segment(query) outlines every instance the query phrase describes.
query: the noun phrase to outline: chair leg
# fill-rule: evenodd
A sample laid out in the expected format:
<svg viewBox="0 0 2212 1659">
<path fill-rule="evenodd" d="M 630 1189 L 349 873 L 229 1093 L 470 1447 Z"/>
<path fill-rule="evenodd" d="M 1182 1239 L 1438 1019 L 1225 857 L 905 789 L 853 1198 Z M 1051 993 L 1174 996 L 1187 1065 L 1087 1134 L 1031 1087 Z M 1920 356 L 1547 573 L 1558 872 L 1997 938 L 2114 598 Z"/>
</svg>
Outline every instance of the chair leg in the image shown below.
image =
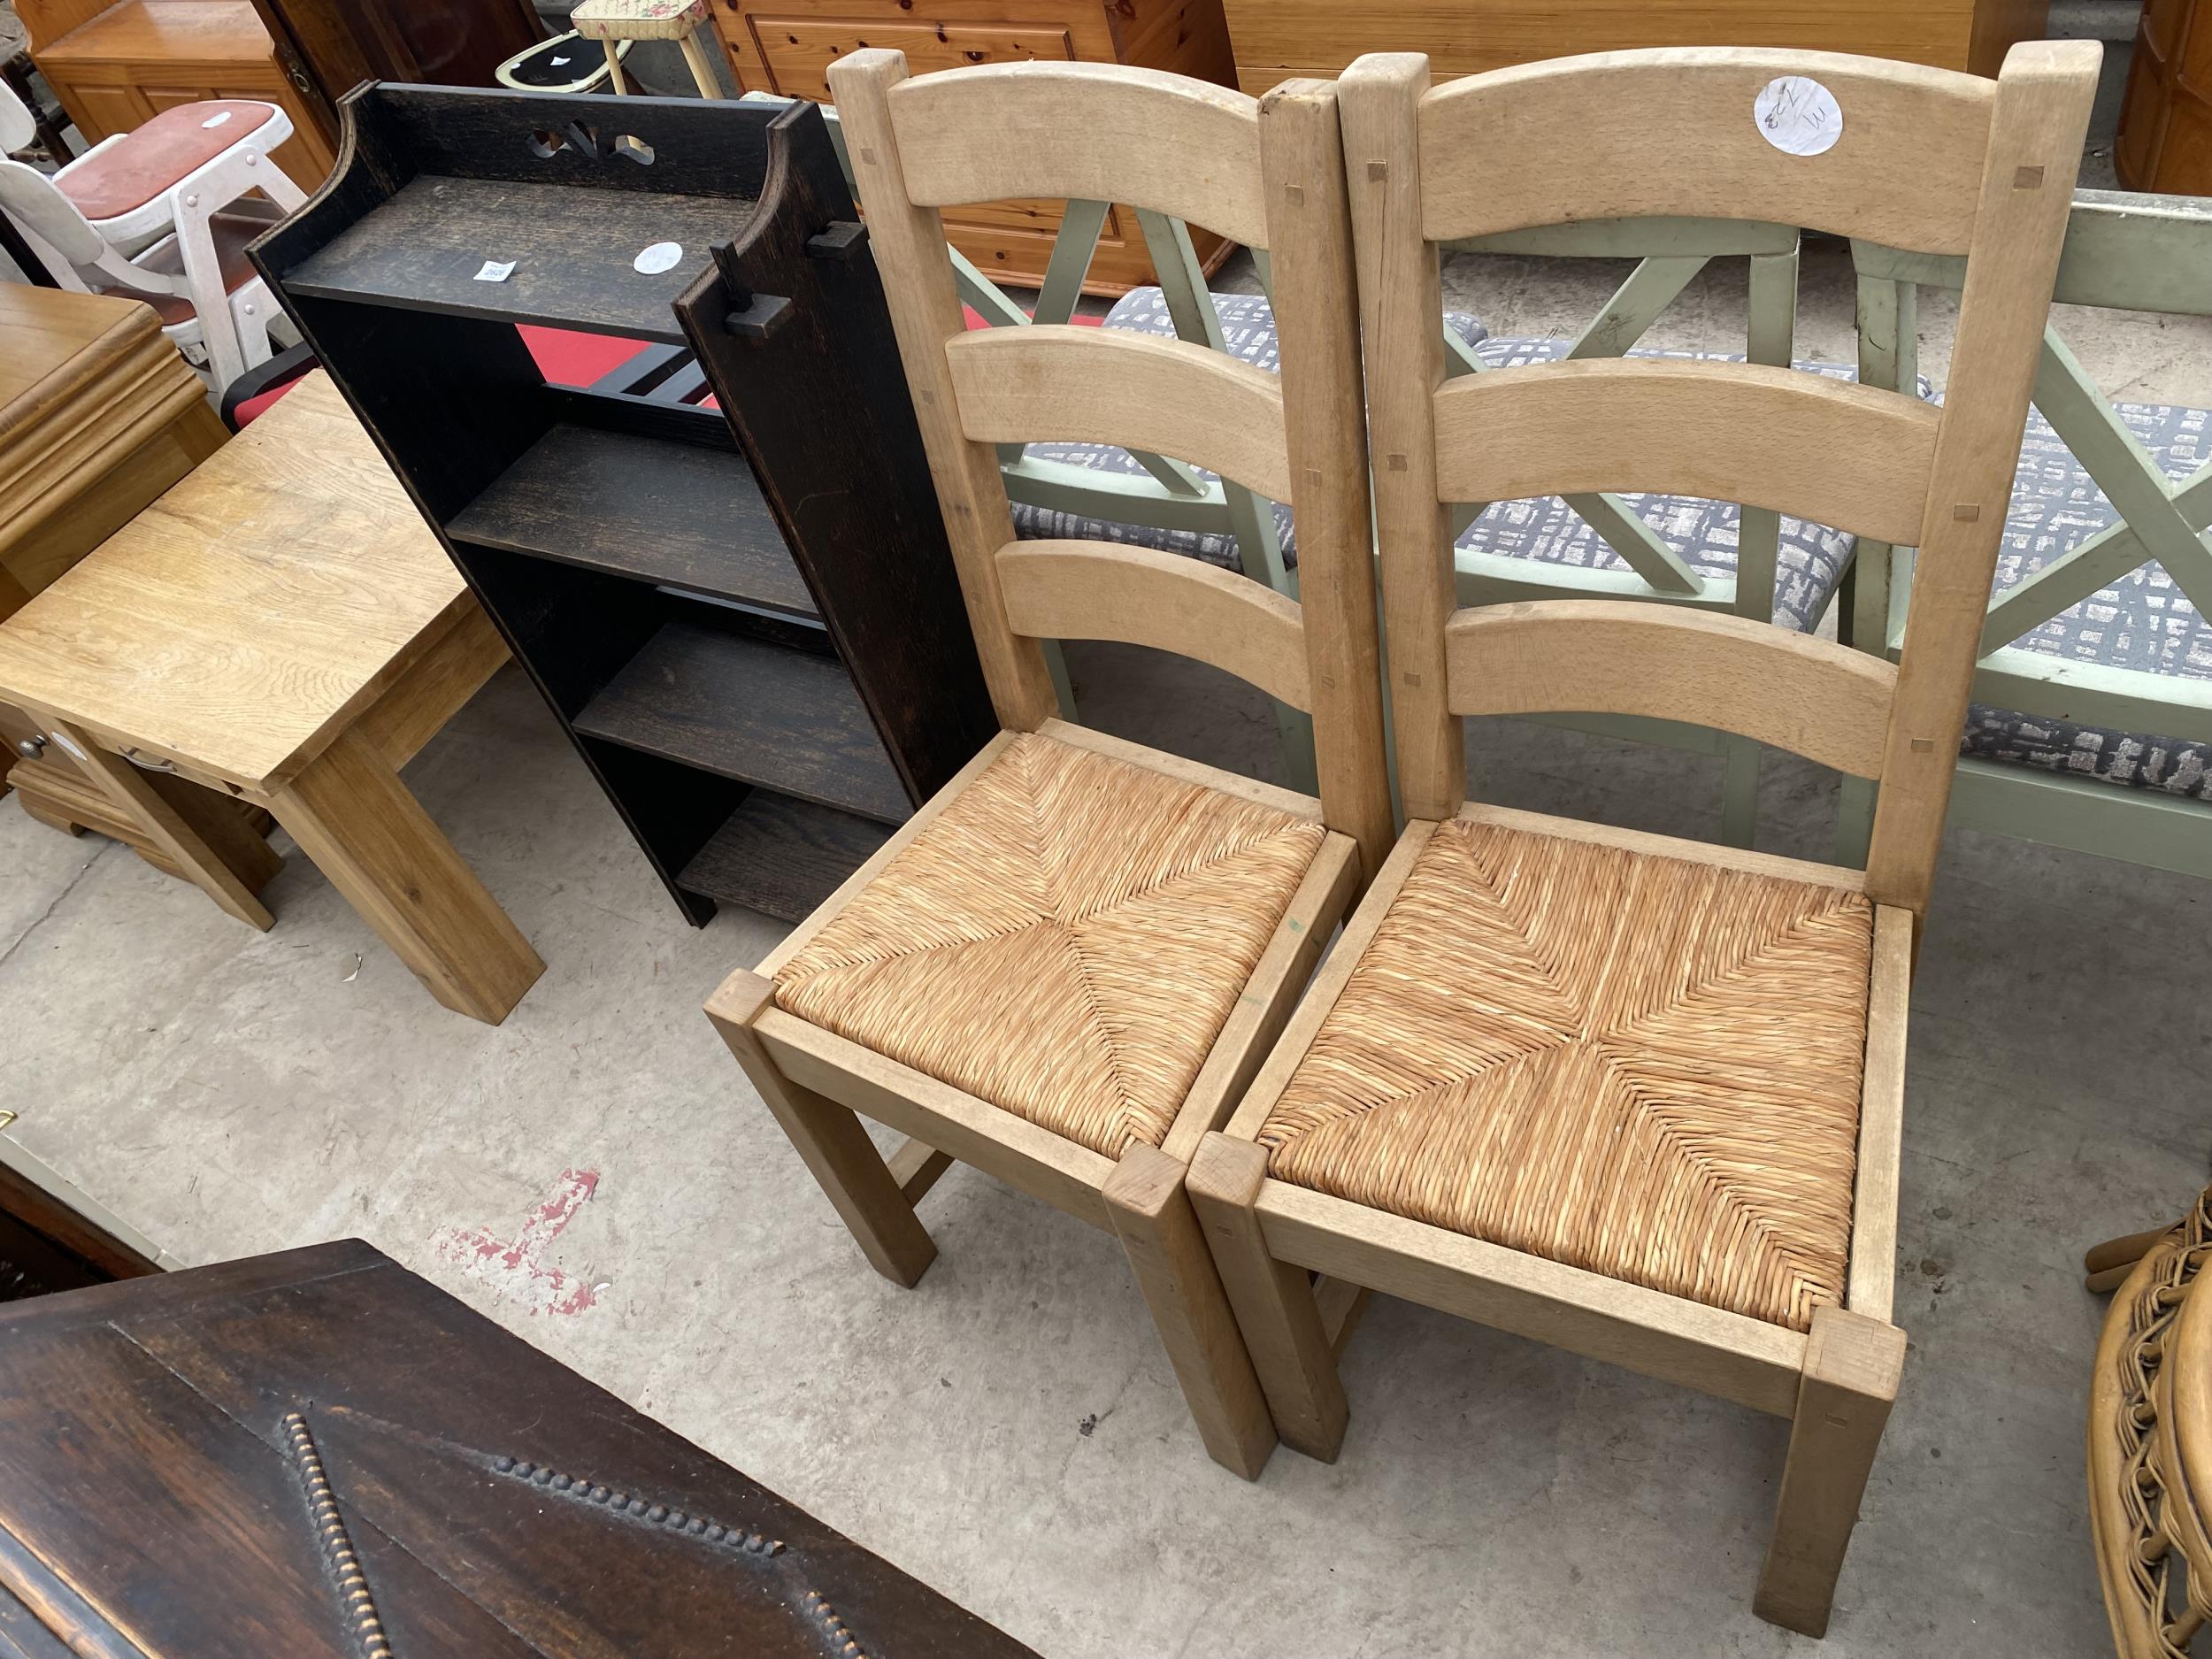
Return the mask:
<svg viewBox="0 0 2212 1659">
<path fill-rule="evenodd" d="M 1124 1245 L 1207 1449 L 1217 1462 L 1248 1479 L 1258 1477 L 1276 1443 L 1275 1427 L 1184 1186 L 1184 1164 L 1156 1148 L 1139 1144 L 1126 1152 L 1105 1183 L 1104 1194 L 1112 1227 Z"/>
<path fill-rule="evenodd" d="M 613 39 L 605 39 L 601 42 L 608 69 L 612 90 L 617 95 L 626 95 L 629 91 L 621 65 L 618 49 L 620 43 Z"/>
<path fill-rule="evenodd" d="M 718 80 L 715 74 L 706 25 L 703 24 L 681 39 L 680 46 L 703 100 L 719 100 L 724 96 Z"/>
<path fill-rule="evenodd" d="M 915 1285 L 935 1257 L 936 1249 L 893 1173 L 854 1112 L 783 1076 L 752 1029 L 753 1021 L 772 1003 L 773 984 L 760 975 L 741 970 L 732 974 L 705 1003 L 706 1012 L 838 1212 L 872 1265 L 885 1277 L 908 1288 Z"/>
<path fill-rule="evenodd" d="M 1825 1635 L 1835 1587 L 1876 1453 L 1900 1384 L 1907 1339 L 1899 1328 L 1832 1305 L 1814 1312 L 1772 1537 L 1753 1607 L 1761 1618 L 1810 1637 Z"/>
<path fill-rule="evenodd" d="M 2101 1294 L 2116 1288 L 2147 1252 L 2174 1230 L 2170 1225 L 2106 1240 L 2091 1248 L 2085 1255 L 2085 1286 L 2093 1292 Z"/>
<path fill-rule="evenodd" d="M 1283 1443 L 1320 1462 L 1334 1462 L 1340 1448 L 1349 1414 L 1333 1347 L 1308 1273 L 1270 1256 L 1254 1208 L 1267 1166 L 1264 1148 L 1215 1133 L 1202 1140 L 1186 1182 Z"/>
<path fill-rule="evenodd" d="M 230 299 L 212 237 L 210 208 L 188 206 L 179 192 L 172 191 L 171 201 L 187 293 L 200 326 L 201 336 L 218 394 L 237 379 L 246 367 L 234 321 Z"/>
</svg>

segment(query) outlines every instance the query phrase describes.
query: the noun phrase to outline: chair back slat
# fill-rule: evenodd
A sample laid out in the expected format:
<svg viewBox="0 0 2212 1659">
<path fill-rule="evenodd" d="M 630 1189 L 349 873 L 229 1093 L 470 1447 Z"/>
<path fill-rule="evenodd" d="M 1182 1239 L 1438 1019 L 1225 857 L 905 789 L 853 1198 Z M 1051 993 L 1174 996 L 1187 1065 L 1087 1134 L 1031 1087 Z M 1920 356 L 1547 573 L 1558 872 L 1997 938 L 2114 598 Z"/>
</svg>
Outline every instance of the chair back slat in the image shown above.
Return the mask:
<svg viewBox="0 0 2212 1659">
<path fill-rule="evenodd" d="M 1288 81 L 1261 102 L 1208 83 L 1115 65 L 1035 63 L 956 70 L 909 81 L 900 53 L 866 50 L 841 59 L 829 72 L 968 606 L 1002 724 L 1033 731 L 1054 710 L 1038 637 L 1120 639 L 1180 652 L 1238 674 L 1312 715 L 1322 818 L 1359 842 L 1367 870 L 1379 868 L 1394 835 L 1384 746 L 1352 248 L 1333 87 Z M 967 331 L 936 209 L 1013 196 L 1110 202 L 1273 248 L 1280 379 L 1202 344 L 1049 323 Z M 1033 440 L 1107 443 L 1198 465 L 1293 506 L 1299 521 L 1302 605 L 1229 573 L 1102 543 L 1016 542 L 994 445 Z"/>
<path fill-rule="evenodd" d="M 1208 660 L 1294 708 L 1310 712 L 1312 702 L 1300 603 L 1251 580 L 1188 557 L 1148 548 L 1078 541 L 1033 540 L 1015 542 L 995 556 L 1010 624 L 1018 632 L 1035 637 L 1107 639 Z"/>
<path fill-rule="evenodd" d="M 1967 695 L 2101 53 L 2089 42 L 2032 42 L 2014 49 L 1997 83 L 1908 65 L 1803 52 L 1678 50 L 1597 55 L 1477 75 L 1431 91 L 1425 58 L 1363 58 L 1340 82 L 1357 245 L 1402 792 L 1409 817 L 1448 817 L 1465 794 L 1460 717 L 1471 713 L 1617 713 L 1684 720 L 1790 749 L 1882 787 L 1865 885 L 1877 902 L 1924 910 Z M 1586 361 L 1484 373 L 1446 383 L 1434 322 L 1439 243 L 1564 220 L 1656 214 L 1753 219 L 1801 226 L 1968 260 L 1950 384 L 1939 411 L 1909 396 L 1756 364 Z M 1596 601 L 1526 604 L 1456 616 L 1444 502 L 1641 489 L 1732 500 L 1921 548 L 1903 654 L 1893 676 L 1836 644 L 1780 633 L 1750 618 Z M 1816 82 L 1836 106 L 1793 150 L 1761 127 L 1773 83 L 1801 100 Z"/>
<path fill-rule="evenodd" d="M 1493 501 L 1599 490 L 1683 495 L 1756 504 L 1855 533 L 1909 542 L 1918 535 L 1939 418 L 1936 409 L 1913 399 L 1784 368 L 1715 361 L 1655 359 L 1596 359 L 1486 372 L 1448 380 L 1433 396 L 1440 492 L 1449 501 Z"/>
<path fill-rule="evenodd" d="M 1955 72 L 1829 53 L 1745 48 L 1672 48 L 1556 58 L 1465 78 L 1425 98 L 1419 118 L 1422 152 L 1455 157 L 1427 180 L 1422 233 L 1435 242 L 1609 217 L 1669 216 L 1773 220 L 1929 252 L 1964 253 L 1972 236 L 1980 165 L 1987 145 L 1993 84 Z M 1827 150 L 1802 155 L 1782 147 L 1817 127 L 1813 92 L 1799 84 L 1762 97 L 1776 81 L 1816 82 L 1842 111 L 1840 129 Z"/>
<path fill-rule="evenodd" d="M 1199 465 L 1278 500 L 1290 498 L 1281 387 L 1276 376 L 1203 346 L 1125 331 L 1060 325 L 973 331 L 947 343 L 946 351 L 966 437 L 985 442 L 1074 439 L 1166 455 Z"/>
<path fill-rule="evenodd" d="M 1164 72 L 1094 63 L 1051 64 L 1052 76 L 1041 79 L 1024 63 L 979 65 L 933 73 L 900 83 L 891 94 L 910 198 L 917 205 L 944 207 L 1015 197 L 1094 199 L 1151 208 L 1249 245 L 1268 247 L 1267 213 L 1260 198 L 1256 103 L 1231 89 Z"/>
<path fill-rule="evenodd" d="M 1463 610 L 1446 628 L 1451 712 L 1459 715 L 1525 715 L 1593 707 L 1626 715 L 1678 719 L 1686 708 L 1728 710 L 1724 728 L 1859 777 L 1876 778 L 1881 770 L 1897 672 L 1886 659 L 1732 615 L 1584 598 L 1514 603 Z"/>
</svg>

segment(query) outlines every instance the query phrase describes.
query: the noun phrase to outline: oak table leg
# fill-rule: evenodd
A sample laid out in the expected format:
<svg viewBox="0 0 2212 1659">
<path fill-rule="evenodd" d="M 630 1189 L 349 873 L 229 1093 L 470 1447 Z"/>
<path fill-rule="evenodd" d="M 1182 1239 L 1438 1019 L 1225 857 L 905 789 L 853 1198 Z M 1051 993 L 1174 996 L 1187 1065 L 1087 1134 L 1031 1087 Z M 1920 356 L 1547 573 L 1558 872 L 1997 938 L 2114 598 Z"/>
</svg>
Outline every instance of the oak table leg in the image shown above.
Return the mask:
<svg viewBox="0 0 2212 1659">
<path fill-rule="evenodd" d="M 80 768 L 173 864 L 228 914 L 265 933 L 273 926 L 273 918 L 255 895 L 273 871 L 258 864 L 242 872 L 238 863 L 249 856 L 242 824 L 235 835 L 219 835 L 222 847 L 212 846 L 203 831 L 213 827 L 196 812 L 188 818 L 137 768 L 64 722 L 50 722 L 52 734 Z M 274 858 L 264 842 L 259 849 L 262 859 Z"/>
<path fill-rule="evenodd" d="M 270 797 L 268 807 L 301 848 L 442 1005 L 489 1024 L 499 1024 L 543 972 L 543 963 L 390 767 L 357 732 L 341 734 L 296 780 Z"/>
</svg>

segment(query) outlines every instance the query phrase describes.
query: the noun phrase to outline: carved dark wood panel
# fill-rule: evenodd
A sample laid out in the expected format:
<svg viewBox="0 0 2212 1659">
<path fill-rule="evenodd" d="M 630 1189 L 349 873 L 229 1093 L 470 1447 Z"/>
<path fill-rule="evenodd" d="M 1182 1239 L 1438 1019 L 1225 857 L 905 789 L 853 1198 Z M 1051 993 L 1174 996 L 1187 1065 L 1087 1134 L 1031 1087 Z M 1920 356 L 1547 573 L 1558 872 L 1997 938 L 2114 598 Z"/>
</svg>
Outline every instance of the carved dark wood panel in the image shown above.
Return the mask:
<svg viewBox="0 0 2212 1659">
<path fill-rule="evenodd" d="M 42 1631 L 92 1659 L 1015 1659 L 1027 1649 L 357 1241 L 23 1302 L 0 1311 L 0 1649 L 45 1655 L 15 1629 Z"/>
</svg>

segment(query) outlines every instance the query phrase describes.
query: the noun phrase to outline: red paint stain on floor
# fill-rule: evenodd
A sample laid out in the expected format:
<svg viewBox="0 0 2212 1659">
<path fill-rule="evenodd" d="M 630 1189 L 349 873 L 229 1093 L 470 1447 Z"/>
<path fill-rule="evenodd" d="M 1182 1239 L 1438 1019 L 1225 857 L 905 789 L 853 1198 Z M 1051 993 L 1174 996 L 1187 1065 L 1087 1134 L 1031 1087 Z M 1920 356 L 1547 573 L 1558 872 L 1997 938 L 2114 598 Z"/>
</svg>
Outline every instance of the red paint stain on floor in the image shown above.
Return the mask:
<svg viewBox="0 0 2212 1659">
<path fill-rule="evenodd" d="M 565 1170 L 548 1198 L 529 1209 L 513 1239 L 501 1239 L 488 1227 L 441 1229 L 433 1238 L 433 1248 L 440 1256 L 460 1266 L 467 1276 L 488 1283 L 503 1298 L 526 1306 L 532 1312 L 573 1317 L 595 1305 L 600 1287 L 588 1277 L 572 1275 L 540 1259 L 543 1251 L 564 1232 L 595 1191 L 599 1178 L 597 1171 Z"/>
</svg>

